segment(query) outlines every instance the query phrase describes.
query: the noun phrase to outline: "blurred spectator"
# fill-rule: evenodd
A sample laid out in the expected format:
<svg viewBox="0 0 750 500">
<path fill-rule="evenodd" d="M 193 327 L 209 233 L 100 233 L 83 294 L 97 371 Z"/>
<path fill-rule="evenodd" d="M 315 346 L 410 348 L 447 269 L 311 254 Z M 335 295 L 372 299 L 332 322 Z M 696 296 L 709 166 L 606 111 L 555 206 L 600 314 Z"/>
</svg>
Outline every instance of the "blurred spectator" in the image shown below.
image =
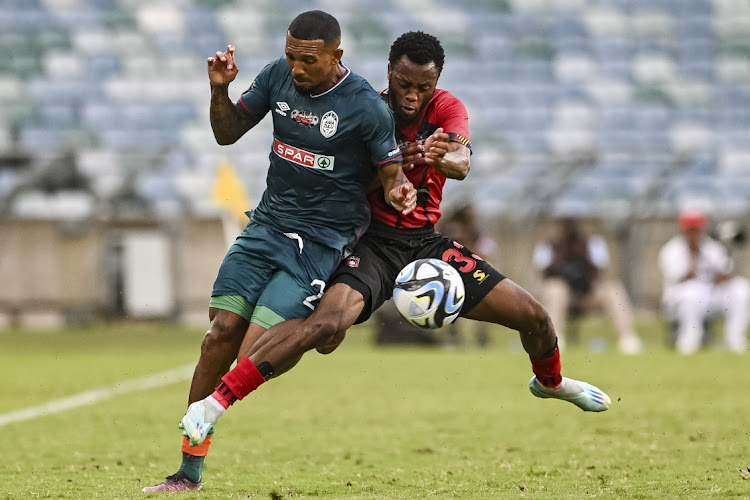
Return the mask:
<svg viewBox="0 0 750 500">
<path fill-rule="evenodd" d="M 691 354 L 700 348 L 705 332 L 705 320 L 723 316 L 725 320 L 725 342 L 731 351 L 742 354 L 747 348 L 747 328 L 750 315 L 750 281 L 733 273 L 734 263 L 725 246 L 705 233 L 707 218 L 701 211 L 682 211 L 678 220 L 681 232 L 668 241 L 660 250 L 658 262 L 663 278 L 663 289 L 662 302 L 667 319 L 674 324 L 676 335 L 676 349 L 683 354 Z"/>
<path fill-rule="evenodd" d="M 573 309 L 584 313 L 595 305 L 601 305 L 608 316 L 612 318 L 619 335 L 619 350 L 627 354 L 638 354 L 643 350 L 642 341 L 635 331 L 632 307 L 622 283 L 613 279 L 606 279 L 603 275 L 609 264 L 609 254 L 606 243 L 601 236 L 584 234 L 576 220 L 566 218 L 558 221 L 555 228 L 555 233 L 550 240 L 538 243 L 534 251 L 533 260 L 534 267 L 542 273 L 543 278 L 540 300 L 547 309 L 551 318 L 561 346 L 565 339 L 565 330 L 569 312 Z"/>
<path fill-rule="evenodd" d="M 491 262 L 497 249 L 497 245 L 494 240 L 483 233 L 477 214 L 472 204 L 467 203 L 448 213 L 441 219 L 437 228 L 440 233 L 461 243 L 483 259 Z M 486 347 L 489 343 L 488 323 L 482 322 L 471 322 L 459 317 L 455 322 L 445 327 L 447 332 L 446 345 L 451 346 L 457 346 L 462 344 L 465 330 L 472 329 L 479 347 Z"/>
<path fill-rule="evenodd" d="M 497 245 L 494 240 L 483 233 L 473 205 L 469 203 L 461 206 L 445 216 L 440 221 L 438 227 L 439 232 L 454 239 L 473 251 L 485 260 L 491 261 L 497 249 Z"/>
</svg>

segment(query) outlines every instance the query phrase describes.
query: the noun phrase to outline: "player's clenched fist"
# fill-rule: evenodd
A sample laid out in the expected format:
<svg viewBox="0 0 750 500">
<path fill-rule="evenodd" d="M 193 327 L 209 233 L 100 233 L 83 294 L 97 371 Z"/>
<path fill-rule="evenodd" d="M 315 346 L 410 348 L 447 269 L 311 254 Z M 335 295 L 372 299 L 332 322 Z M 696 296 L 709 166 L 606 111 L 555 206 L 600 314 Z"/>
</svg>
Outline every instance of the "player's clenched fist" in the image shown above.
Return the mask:
<svg viewBox="0 0 750 500">
<path fill-rule="evenodd" d="M 411 170 L 415 167 L 424 163 L 424 146 L 421 140 L 416 142 L 405 143 L 400 145 L 400 149 L 403 157 L 403 171 L 407 172 Z"/>
<path fill-rule="evenodd" d="M 416 205 L 416 190 L 409 180 L 405 182 L 392 189 L 389 193 L 388 199 L 392 207 L 405 215 L 413 211 Z"/>
<path fill-rule="evenodd" d="M 235 47 L 229 44 L 226 52 L 217 51 L 216 55 L 207 59 L 209 80 L 212 86 L 226 86 L 234 80 L 238 72 L 238 68 L 236 64 L 234 55 Z"/>
<path fill-rule="evenodd" d="M 442 159 L 448 151 L 450 138 L 448 134 L 444 132 L 443 128 L 438 128 L 435 132 L 426 139 L 415 142 L 405 143 L 400 145 L 401 152 L 403 156 L 403 170 L 407 172 L 418 166 L 425 164 L 432 166 L 437 165 Z"/>
<path fill-rule="evenodd" d="M 450 138 L 448 134 L 444 132 L 443 128 L 438 128 L 432 135 L 425 140 L 424 145 L 424 152 L 425 162 L 432 167 L 442 160 L 448 151 Z"/>
</svg>

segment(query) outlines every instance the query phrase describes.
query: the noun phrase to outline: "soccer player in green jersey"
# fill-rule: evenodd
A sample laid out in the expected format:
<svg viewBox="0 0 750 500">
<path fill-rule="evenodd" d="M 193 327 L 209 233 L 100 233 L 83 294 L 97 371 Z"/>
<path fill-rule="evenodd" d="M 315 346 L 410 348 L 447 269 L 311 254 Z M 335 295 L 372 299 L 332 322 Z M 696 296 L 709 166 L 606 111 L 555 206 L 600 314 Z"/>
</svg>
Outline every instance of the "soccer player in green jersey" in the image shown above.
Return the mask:
<svg viewBox="0 0 750 500">
<path fill-rule="evenodd" d="M 379 177 L 384 193 L 384 202 L 406 216 L 416 205 L 416 191 L 402 171 L 402 156 L 395 139 L 394 118 L 379 94 L 362 78 L 352 72 L 341 62 L 340 27 L 335 18 L 322 11 L 307 11 L 294 18 L 288 29 L 284 56 L 266 65 L 236 104 L 229 99 L 228 87 L 238 73 L 233 47 L 208 59 L 208 73 L 211 86 L 210 120 L 218 144 L 233 144 L 270 112 L 273 120 L 274 135 L 267 180 L 267 187 L 248 224 L 224 257 L 213 288 L 209 311 L 210 326 L 204 338 L 189 395 L 191 405 L 210 394 L 235 357 L 247 331 L 256 335 L 287 319 L 308 317 L 324 292 L 326 281 L 370 223 L 370 206 L 366 196 Z M 187 437 L 183 441 L 183 462 L 178 472 L 157 485 L 145 488 L 146 492 L 200 490 L 203 463 L 211 436 L 200 446 L 191 446 Z M 272 367 L 268 364 L 260 366 L 250 375 L 264 381 L 272 375 Z"/>
</svg>

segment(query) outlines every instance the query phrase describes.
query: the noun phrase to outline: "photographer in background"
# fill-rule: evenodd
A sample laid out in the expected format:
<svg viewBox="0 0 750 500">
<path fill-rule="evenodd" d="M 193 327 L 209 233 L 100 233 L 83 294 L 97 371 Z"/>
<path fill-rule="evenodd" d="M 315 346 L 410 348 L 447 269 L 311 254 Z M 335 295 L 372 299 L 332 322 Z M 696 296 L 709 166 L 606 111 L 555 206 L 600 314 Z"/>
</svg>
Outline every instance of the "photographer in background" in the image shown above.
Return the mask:
<svg viewBox="0 0 750 500">
<path fill-rule="evenodd" d="M 576 220 L 565 217 L 557 222 L 553 237 L 536 245 L 533 257 L 533 265 L 543 276 L 540 298 L 551 318 L 558 335 L 559 343 L 563 343 L 569 311 L 573 308 L 585 312 L 598 304 L 603 307 L 607 316 L 612 319 L 619 335 L 619 350 L 626 354 L 639 354 L 643 348 L 642 341 L 635 331 L 632 307 L 622 282 L 602 277 L 609 264 L 609 254 L 606 243 L 601 236 L 584 234 Z"/>
<path fill-rule="evenodd" d="M 725 320 L 724 338 L 729 350 L 736 353 L 744 353 L 747 348 L 747 328 L 750 317 L 750 281 L 734 274 L 734 263 L 725 244 L 706 234 L 707 216 L 702 212 L 694 210 L 681 212 L 678 220 L 681 233 L 668 241 L 660 250 L 658 262 L 663 279 L 662 305 L 668 320 L 675 324 L 676 334 L 675 348 L 682 354 L 692 354 L 701 347 L 705 332 L 706 320 L 723 316 Z M 733 243 L 740 231 L 725 240 Z"/>
</svg>

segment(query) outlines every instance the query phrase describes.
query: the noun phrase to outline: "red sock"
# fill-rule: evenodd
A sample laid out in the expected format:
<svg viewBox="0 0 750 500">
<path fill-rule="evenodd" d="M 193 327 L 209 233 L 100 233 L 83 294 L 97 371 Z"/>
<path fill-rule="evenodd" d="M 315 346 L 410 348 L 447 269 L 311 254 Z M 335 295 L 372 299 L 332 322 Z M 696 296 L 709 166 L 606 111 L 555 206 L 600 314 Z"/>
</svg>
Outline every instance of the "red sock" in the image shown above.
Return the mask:
<svg viewBox="0 0 750 500">
<path fill-rule="evenodd" d="M 232 370 L 222 377 L 222 381 L 212 395 L 225 409 L 232 405 L 236 400 L 241 400 L 251 392 L 259 387 L 266 380 L 252 361 L 248 357 L 243 357 Z"/>
<path fill-rule="evenodd" d="M 529 355 L 532 365 L 532 369 L 540 383 L 547 387 L 556 387 L 560 385 L 562 381 L 561 370 L 561 364 L 559 350 L 556 345 L 554 352 L 551 356 L 543 358 L 535 358 Z"/>
</svg>

